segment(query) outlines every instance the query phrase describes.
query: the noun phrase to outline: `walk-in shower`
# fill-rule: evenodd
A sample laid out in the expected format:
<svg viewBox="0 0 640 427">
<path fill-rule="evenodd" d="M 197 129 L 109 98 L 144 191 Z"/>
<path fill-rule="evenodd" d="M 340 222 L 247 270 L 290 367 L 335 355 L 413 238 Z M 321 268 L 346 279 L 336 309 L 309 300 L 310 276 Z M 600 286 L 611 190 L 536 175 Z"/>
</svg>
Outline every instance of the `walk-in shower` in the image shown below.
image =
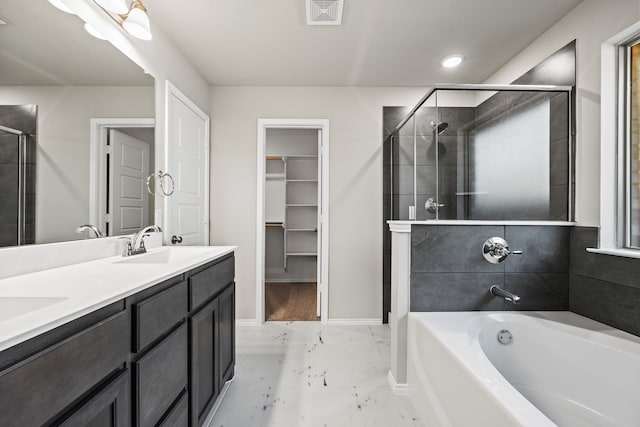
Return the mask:
<svg viewBox="0 0 640 427">
<path fill-rule="evenodd" d="M 16 111 L 0 117 L 0 162 L 0 247 L 30 244 L 35 243 L 35 137 L 32 132 L 31 113 L 29 106 L 16 106 Z M 33 126 L 35 126 L 35 105 L 33 108 Z M 20 122 L 21 127 L 16 126 L 15 122 Z M 7 106 L 2 106 L 4 114 Z M 10 122 L 12 126 L 5 125 Z"/>
<path fill-rule="evenodd" d="M 549 220 L 569 221 L 572 217 L 572 203 L 571 86 L 525 85 L 436 85 L 398 123 L 385 141 L 385 218 L 397 220 Z"/>
</svg>

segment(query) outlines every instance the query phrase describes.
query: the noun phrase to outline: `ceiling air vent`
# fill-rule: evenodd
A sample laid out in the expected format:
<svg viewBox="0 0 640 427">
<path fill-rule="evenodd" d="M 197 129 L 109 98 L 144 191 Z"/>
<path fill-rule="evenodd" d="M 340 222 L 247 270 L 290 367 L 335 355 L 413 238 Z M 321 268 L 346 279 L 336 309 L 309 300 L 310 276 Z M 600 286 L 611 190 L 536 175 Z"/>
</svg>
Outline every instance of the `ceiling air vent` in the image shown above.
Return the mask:
<svg viewBox="0 0 640 427">
<path fill-rule="evenodd" d="M 341 25 L 344 4 L 344 0 L 306 0 L 306 5 L 307 25 Z"/>
</svg>

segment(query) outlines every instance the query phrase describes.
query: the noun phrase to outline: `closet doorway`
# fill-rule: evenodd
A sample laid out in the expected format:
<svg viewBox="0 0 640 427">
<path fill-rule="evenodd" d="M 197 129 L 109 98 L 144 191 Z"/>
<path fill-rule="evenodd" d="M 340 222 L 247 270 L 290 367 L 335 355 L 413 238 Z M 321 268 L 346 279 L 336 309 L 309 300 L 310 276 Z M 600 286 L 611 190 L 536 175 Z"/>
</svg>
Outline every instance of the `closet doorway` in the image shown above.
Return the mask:
<svg viewBox="0 0 640 427">
<path fill-rule="evenodd" d="M 259 321 L 326 321 L 328 310 L 327 304 L 328 240 L 328 120 L 259 120 L 259 148 L 258 175 L 259 179 L 258 214 L 259 221 L 258 242 L 257 312 Z"/>
</svg>

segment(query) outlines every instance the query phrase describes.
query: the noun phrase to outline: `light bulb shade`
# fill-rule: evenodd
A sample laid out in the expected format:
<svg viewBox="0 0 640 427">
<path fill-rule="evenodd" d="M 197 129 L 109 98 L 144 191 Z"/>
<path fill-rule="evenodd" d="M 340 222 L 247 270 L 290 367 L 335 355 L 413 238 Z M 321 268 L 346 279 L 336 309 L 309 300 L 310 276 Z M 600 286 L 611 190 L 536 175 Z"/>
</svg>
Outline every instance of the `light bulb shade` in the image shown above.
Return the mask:
<svg viewBox="0 0 640 427">
<path fill-rule="evenodd" d="M 76 14 L 70 9 L 63 3 L 59 0 L 49 0 L 50 3 L 58 9 L 70 14 Z"/>
<path fill-rule="evenodd" d="M 99 31 L 94 27 L 88 23 L 85 23 L 84 26 L 85 30 L 91 35 L 101 40 L 107 40 L 107 38 Z"/>
<path fill-rule="evenodd" d="M 127 0 L 95 0 L 98 5 L 110 12 L 123 15 L 129 11 L 129 5 Z"/>
<path fill-rule="evenodd" d="M 137 38 L 144 40 L 151 40 L 152 36 L 150 28 L 150 23 L 149 18 L 144 7 L 141 3 L 136 1 L 132 6 L 131 10 L 123 23 L 123 27 L 128 33 Z"/>
</svg>

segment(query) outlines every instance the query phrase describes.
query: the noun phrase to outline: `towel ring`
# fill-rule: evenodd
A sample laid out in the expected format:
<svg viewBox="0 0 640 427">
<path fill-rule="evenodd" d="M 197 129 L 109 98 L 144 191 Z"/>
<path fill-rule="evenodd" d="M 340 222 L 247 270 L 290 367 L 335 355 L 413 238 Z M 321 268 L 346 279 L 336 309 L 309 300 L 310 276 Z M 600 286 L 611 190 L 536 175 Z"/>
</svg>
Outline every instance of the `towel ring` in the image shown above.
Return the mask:
<svg viewBox="0 0 640 427">
<path fill-rule="evenodd" d="M 156 178 L 160 185 L 160 191 L 156 193 L 160 196 L 170 196 L 174 193 L 175 187 L 175 182 L 173 178 L 170 173 L 159 171 L 152 174 L 147 177 L 146 184 L 147 190 L 150 195 L 154 195 L 154 191 L 151 190 L 151 181 L 153 177 L 155 183 Z M 165 177 L 171 182 L 170 187 L 170 191 L 167 191 L 165 181 Z"/>
</svg>

